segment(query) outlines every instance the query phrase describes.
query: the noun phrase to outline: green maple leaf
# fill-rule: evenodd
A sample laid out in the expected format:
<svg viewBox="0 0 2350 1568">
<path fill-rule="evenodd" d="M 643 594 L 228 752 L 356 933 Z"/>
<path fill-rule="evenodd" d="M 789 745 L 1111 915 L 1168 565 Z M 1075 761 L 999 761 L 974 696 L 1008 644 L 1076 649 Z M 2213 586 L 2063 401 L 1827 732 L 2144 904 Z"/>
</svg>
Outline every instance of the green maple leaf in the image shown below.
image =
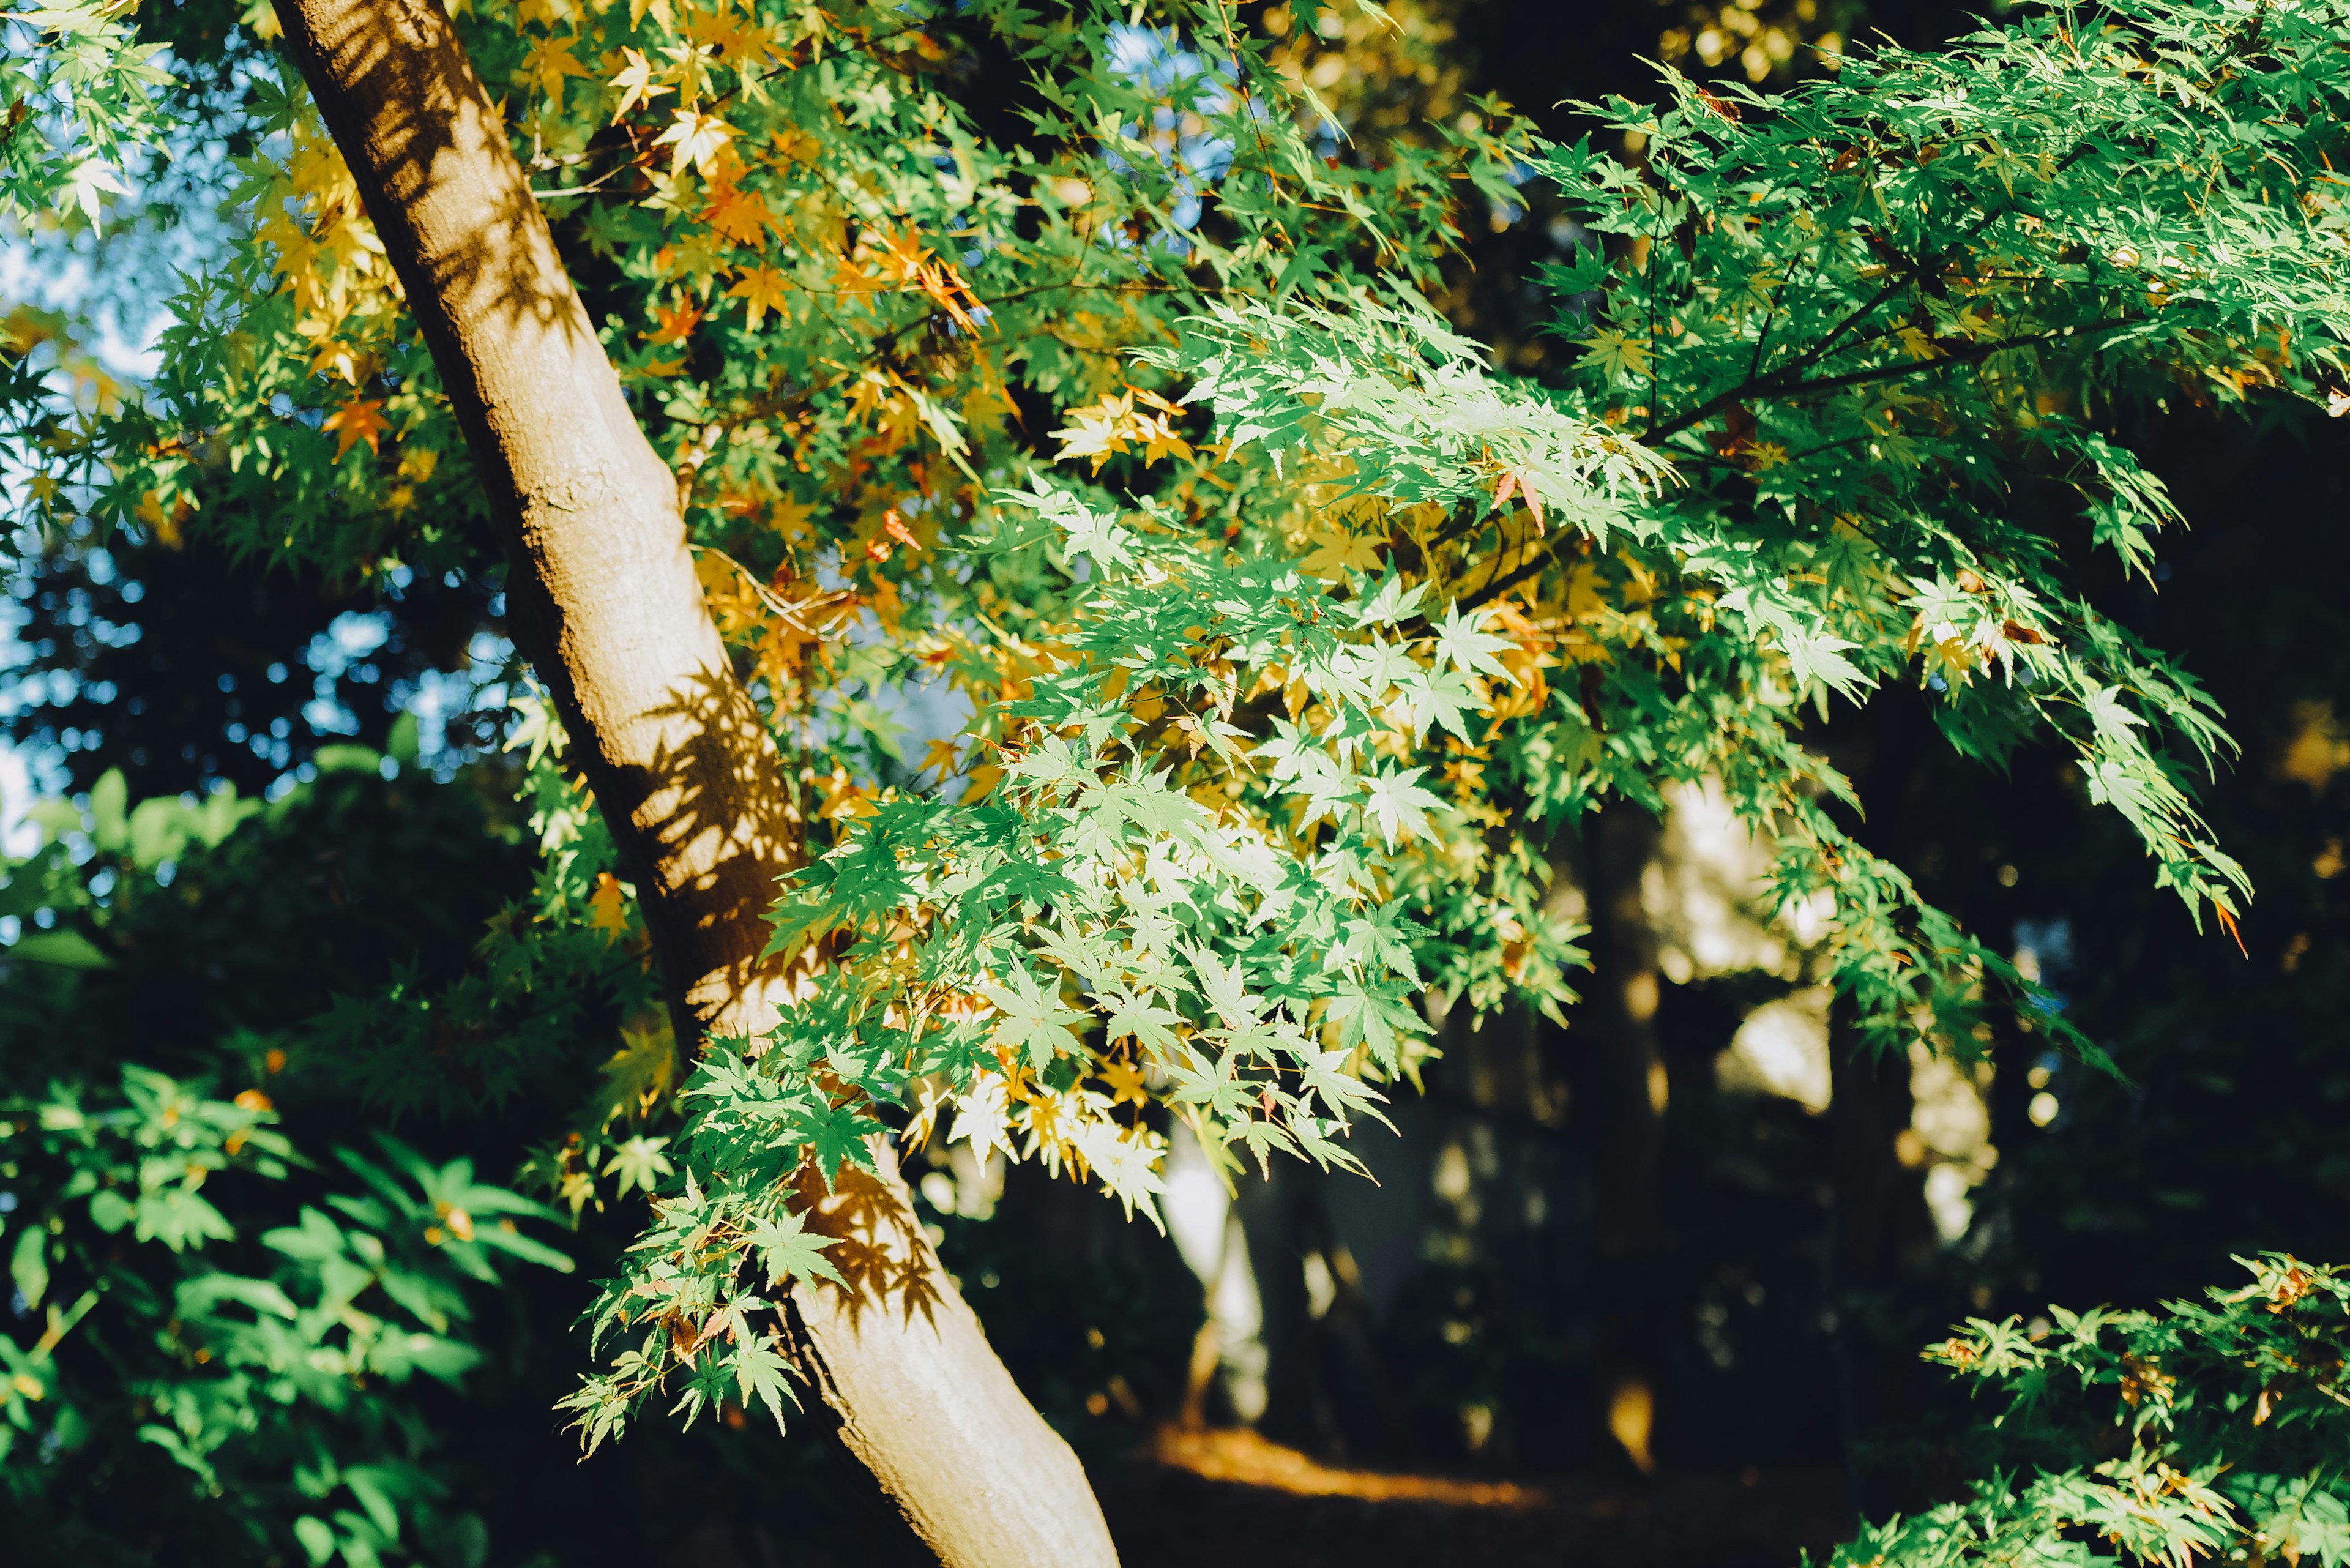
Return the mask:
<svg viewBox="0 0 2350 1568">
<path fill-rule="evenodd" d="M 1425 583 L 1405 588 L 1392 566 L 1374 593 L 1355 613 L 1354 623 L 1357 628 L 1395 624 L 1411 615 L 1428 588 Z"/>
<path fill-rule="evenodd" d="M 1325 817 L 1337 820 L 1342 805 L 1357 793 L 1358 781 L 1326 753 L 1315 748 L 1297 751 L 1291 764 L 1295 780 L 1285 786 L 1284 794 L 1305 796 L 1306 808 L 1299 825 L 1303 828 Z"/>
<path fill-rule="evenodd" d="M 1057 735 L 1046 735 L 1007 767 L 1011 778 L 1033 783 L 1046 792 L 1061 787 L 1091 785 L 1096 780 L 1092 770 L 1079 760 L 1068 741 Z"/>
<path fill-rule="evenodd" d="M 767 1272 L 772 1288 L 794 1278 L 821 1278 L 840 1285 L 846 1283 L 823 1251 L 836 1241 L 807 1232 L 802 1217 L 786 1212 L 775 1216 L 755 1218 L 747 1228 L 747 1235 Z"/>
<path fill-rule="evenodd" d="M 1227 1142 L 1239 1141 L 1246 1144 L 1259 1163 L 1261 1177 L 1270 1178 L 1270 1155 L 1275 1152 L 1292 1152 L 1295 1147 L 1294 1140 L 1283 1127 L 1260 1117 L 1244 1116 L 1226 1127 Z"/>
<path fill-rule="evenodd" d="M 1187 948 L 1185 954 L 1199 979 L 1201 993 L 1222 1020 L 1227 1028 L 1237 1031 L 1245 1030 L 1255 1024 L 1264 1012 L 1265 1002 L 1249 992 L 1245 966 L 1237 960 L 1228 967 L 1218 961 L 1215 955 L 1203 948 Z"/>
<path fill-rule="evenodd" d="M 1842 654 L 1860 645 L 1825 632 L 1812 632 L 1789 627 L 1782 630 L 1781 642 L 1800 688 L 1816 682 L 1850 698 L 1866 680 L 1862 670 Z"/>
<path fill-rule="evenodd" d="M 1483 674 L 1508 680 L 1508 671 L 1492 658 L 1492 654 L 1516 646 L 1511 639 L 1493 636 L 1476 628 L 1482 615 L 1461 618 L 1457 602 L 1448 607 L 1445 617 L 1437 628 L 1435 638 L 1437 657 L 1464 675 Z"/>
<path fill-rule="evenodd" d="M 1484 709 L 1466 680 L 1454 670 L 1438 669 L 1414 672 L 1399 683 L 1402 694 L 1410 711 L 1415 742 L 1422 738 L 1433 724 L 1449 730 L 1464 742 L 1473 742 L 1463 713 Z"/>
<path fill-rule="evenodd" d="M 1053 863 L 1031 857 L 1015 857 L 992 872 L 974 892 L 973 897 L 983 899 L 998 896 L 1037 909 L 1048 908 L 1076 891 L 1075 884 Z"/>
<path fill-rule="evenodd" d="M 781 1432 L 784 1428 L 784 1406 L 787 1400 L 795 1411 L 800 1405 L 790 1380 L 791 1363 L 764 1341 L 739 1335 L 731 1367 L 742 1402 L 747 1407 L 754 1398 L 770 1411 Z"/>
<path fill-rule="evenodd" d="M 884 1126 L 852 1104 L 837 1107 L 819 1105 L 804 1112 L 798 1130 L 829 1190 L 844 1162 L 868 1165 L 869 1157 L 865 1139 L 872 1134 L 888 1130 Z"/>
<path fill-rule="evenodd" d="M 1130 1035 L 1151 1052 L 1172 1054 L 1179 1044 L 1170 1026 L 1182 1023 L 1180 1012 L 1156 1005 L 1157 992 L 1147 989 L 1138 992 L 1120 988 L 1111 991 L 1105 998 L 1112 1006 L 1105 1029 L 1105 1039 L 1112 1042 Z"/>
<path fill-rule="evenodd" d="M 1337 979 L 1326 1005 L 1328 1015 L 1341 1023 L 1341 1045 L 1367 1044 L 1383 1068 L 1392 1071 L 1398 1066 L 1399 1035 L 1428 1033 L 1428 1024 L 1417 1011 L 1406 1003 L 1382 994 L 1355 977 L 1343 975 Z"/>
<path fill-rule="evenodd" d="M 1399 839 L 1418 837 L 1430 830 L 1425 812 L 1444 807 L 1443 799 L 1418 786 L 1416 781 L 1428 771 L 1419 766 L 1363 779 L 1364 812 L 1378 826 L 1387 847 L 1392 850 Z"/>
<path fill-rule="evenodd" d="M 1059 1052 L 1073 1046 L 1072 1031 L 1085 1023 L 1085 1015 L 1069 1009 L 1060 999 L 1057 982 L 1050 986 L 1040 983 L 1024 964 L 1015 964 L 1009 974 L 1009 986 L 986 983 L 979 987 L 980 993 L 1003 1015 L 991 1036 L 995 1044 L 1017 1050 L 1034 1069 L 1043 1070 Z"/>
<path fill-rule="evenodd" d="M 1591 337 L 1573 340 L 1589 351 L 1589 358 L 1607 378 L 1642 379 L 1649 374 L 1653 358 L 1650 348 L 1613 328 L 1602 328 Z"/>
<path fill-rule="evenodd" d="M 1361 1079 L 1342 1071 L 1353 1053 L 1344 1049 L 1324 1053 L 1305 1053 L 1298 1069 L 1305 1087 L 1319 1096 L 1341 1125 L 1347 1119 L 1347 1111 L 1357 1108 L 1383 1122 L 1387 1119 L 1371 1107 L 1386 1098 Z"/>
<path fill-rule="evenodd" d="M 1051 929 L 1037 942 L 1036 950 L 1078 976 L 1091 988 L 1097 990 L 1109 969 L 1113 950 L 1110 944 L 1087 932 L 1082 927 L 1072 925 Z"/>
<path fill-rule="evenodd" d="M 646 1137 L 639 1134 L 619 1147 L 602 1168 L 605 1175 L 618 1177 L 620 1195 L 639 1188 L 649 1193 L 655 1189 L 660 1178 L 673 1173 L 675 1167 L 661 1151 L 668 1140 L 665 1137 Z"/>
</svg>

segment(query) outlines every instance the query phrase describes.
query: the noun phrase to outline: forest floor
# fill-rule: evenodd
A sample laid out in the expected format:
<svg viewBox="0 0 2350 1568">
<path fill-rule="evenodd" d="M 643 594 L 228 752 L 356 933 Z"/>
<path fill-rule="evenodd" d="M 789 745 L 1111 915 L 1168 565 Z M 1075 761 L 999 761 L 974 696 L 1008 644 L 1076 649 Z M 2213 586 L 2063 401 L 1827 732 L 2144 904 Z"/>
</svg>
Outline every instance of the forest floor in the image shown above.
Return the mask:
<svg viewBox="0 0 2350 1568">
<path fill-rule="evenodd" d="M 1533 1482 L 1497 1482 L 1335 1469 L 1244 1433 L 1170 1434 L 1115 1472 L 1097 1475 L 1097 1488 L 1125 1568 L 1794 1568 L 1804 1550 L 1821 1559 L 1851 1532 L 1853 1520 L 1844 1474 L 1835 1468 L 1660 1475 L 1630 1484 L 1562 1477 Z"/>
</svg>

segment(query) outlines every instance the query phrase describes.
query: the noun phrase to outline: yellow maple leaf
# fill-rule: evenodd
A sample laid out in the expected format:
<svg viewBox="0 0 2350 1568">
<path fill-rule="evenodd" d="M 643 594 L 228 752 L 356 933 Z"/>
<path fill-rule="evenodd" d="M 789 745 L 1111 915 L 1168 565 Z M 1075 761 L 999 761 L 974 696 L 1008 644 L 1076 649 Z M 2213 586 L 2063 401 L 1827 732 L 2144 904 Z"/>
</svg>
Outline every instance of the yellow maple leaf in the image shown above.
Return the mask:
<svg viewBox="0 0 2350 1568">
<path fill-rule="evenodd" d="M 514 78 L 516 82 L 535 81 L 542 94 L 560 105 L 566 79 L 570 77 L 587 78 L 591 73 L 572 54 L 568 45 L 550 38 L 537 40 L 526 53 Z"/>
<path fill-rule="evenodd" d="M 1302 571 L 1325 581 L 1342 581 L 1350 571 L 1376 571 L 1379 565 L 1378 551 L 1385 542 L 1374 536 L 1356 536 L 1343 528 L 1327 526 L 1316 529 L 1308 540 L 1315 546 L 1301 564 Z"/>
<path fill-rule="evenodd" d="M 674 88 L 655 80 L 656 68 L 638 49 L 623 48 L 620 52 L 626 63 L 623 68 L 609 78 L 611 86 L 621 89 L 622 97 L 613 114 L 613 122 L 617 123 L 636 105 L 672 92 Z"/>
<path fill-rule="evenodd" d="M 1112 1106 L 1130 1100 L 1139 1105 L 1147 1104 L 1148 1098 L 1144 1071 L 1134 1064 L 1123 1061 L 1108 1063 L 1100 1074 L 1111 1091 Z"/>
<path fill-rule="evenodd" d="M 705 13 L 689 7 L 684 19 L 677 30 L 688 43 L 721 53 L 732 52 L 739 57 L 744 47 L 744 21 L 734 15 L 728 5 L 722 4 L 716 9 Z"/>
<path fill-rule="evenodd" d="M 684 361 L 681 359 L 665 359 L 655 357 L 640 365 L 623 367 L 621 373 L 625 380 L 657 381 L 673 378 L 684 369 Z"/>
<path fill-rule="evenodd" d="M 609 940 L 626 933 L 628 923 L 625 898 L 619 884 L 610 872 L 599 872 L 598 876 L 595 889 L 588 901 L 588 924 L 590 929 L 604 933 Z"/>
<path fill-rule="evenodd" d="M 676 109 L 671 126 L 656 140 L 654 145 L 669 145 L 674 148 L 671 173 L 679 173 L 690 161 L 706 179 L 711 173 L 722 151 L 729 146 L 735 132 L 718 116 L 704 114 L 691 109 Z"/>
<path fill-rule="evenodd" d="M 1590 351 L 1606 375 L 1612 376 L 1622 375 L 1637 379 L 1648 374 L 1652 358 L 1649 347 L 1611 328 L 1603 328 L 1589 338 L 1574 341 Z"/>
<path fill-rule="evenodd" d="M 936 739 L 931 742 L 925 753 L 921 766 L 925 770 L 933 770 L 941 780 L 957 773 L 958 743 L 953 737 Z"/>
<path fill-rule="evenodd" d="M 771 526 L 789 543 L 810 530 L 811 522 L 816 510 L 814 504 L 787 495 L 777 502 L 770 511 Z"/>
<path fill-rule="evenodd" d="M 790 277 L 778 268 L 764 265 L 745 271 L 727 291 L 726 297 L 745 300 L 749 327 L 756 329 L 764 313 L 772 310 L 786 322 L 791 316 L 785 302 L 794 286 Z"/>
</svg>

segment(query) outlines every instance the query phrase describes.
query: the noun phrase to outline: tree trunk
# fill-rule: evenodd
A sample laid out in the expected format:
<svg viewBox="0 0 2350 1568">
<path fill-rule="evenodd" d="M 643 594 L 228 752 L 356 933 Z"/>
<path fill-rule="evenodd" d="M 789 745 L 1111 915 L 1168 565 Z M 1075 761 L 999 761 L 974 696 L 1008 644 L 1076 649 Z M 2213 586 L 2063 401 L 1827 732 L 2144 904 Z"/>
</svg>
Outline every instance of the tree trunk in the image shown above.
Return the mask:
<svg viewBox="0 0 2350 1568">
<path fill-rule="evenodd" d="M 776 876 L 796 850 L 796 828 L 772 737 L 732 672 L 692 570 L 675 481 L 634 421 L 497 117 L 438 0 L 276 0 L 285 36 L 365 201 L 459 417 L 509 566 L 508 614 L 518 644 L 547 685 L 632 877 L 684 1038 L 750 1035 L 775 1022 L 776 981 L 757 965 Z M 1114 1564 L 1117 1555 L 1076 1458 L 1025 1402 L 921 1236 L 892 1164 L 886 1163 L 858 1218 L 895 1266 L 868 1276 L 853 1298 L 804 1287 L 795 1293 L 813 1379 L 841 1415 L 848 1439 L 944 1562 L 958 1568 Z"/>
</svg>

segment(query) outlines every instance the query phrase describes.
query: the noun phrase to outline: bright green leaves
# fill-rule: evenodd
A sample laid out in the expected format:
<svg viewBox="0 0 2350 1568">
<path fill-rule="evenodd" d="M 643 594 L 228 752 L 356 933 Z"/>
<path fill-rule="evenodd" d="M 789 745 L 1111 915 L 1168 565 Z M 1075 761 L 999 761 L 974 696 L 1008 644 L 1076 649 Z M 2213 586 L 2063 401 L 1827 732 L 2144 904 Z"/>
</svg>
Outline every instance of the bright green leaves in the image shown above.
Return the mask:
<svg viewBox="0 0 2350 1568">
<path fill-rule="evenodd" d="M 1993 1563 L 2028 1568 L 2168 1568 L 2193 1560 L 2224 1561 L 2273 1552 L 2337 1568 L 2350 1559 L 2350 1495 L 2337 1462 L 2349 1421 L 2338 1373 L 2350 1335 L 2350 1286 L 2335 1270 L 2271 1253 L 2246 1262 L 2254 1278 L 2242 1288 L 2207 1290 L 2205 1303 L 2173 1302 L 2158 1312 L 2049 1309 L 2042 1324 L 1974 1319 L 1924 1353 L 2002 1407 L 1977 1432 L 1992 1465 L 1961 1500 L 1866 1530 L 1834 1556 L 1833 1568 L 1876 1563 L 1889 1568 L 1965 1568 Z"/>
<path fill-rule="evenodd" d="M 748 1238 L 768 1276 L 771 1289 L 795 1278 L 818 1278 L 839 1283 L 842 1278 L 823 1251 L 835 1243 L 832 1239 L 815 1236 L 806 1231 L 802 1217 L 787 1212 L 759 1216 L 748 1226 Z"/>
<path fill-rule="evenodd" d="M 1613 529 L 1640 530 L 1631 504 L 1666 479 L 1666 468 L 1644 450 L 1577 413 L 1491 377 L 1478 346 L 1453 334 L 1424 303 L 1360 296 L 1333 309 L 1214 303 L 1207 314 L 1188 319 L 1177 346 L 1142 350 L 1139 358 L 1195 379 L 1190 400 L 1215 410 L 1220 437 L 1232 448 L 1259 446 L 1280 464 L 1315 457 L 1343 460 L 1350 471 L 1345 491 L 1401 503 L 1502 506 L 1516 496 L 1535 514 L 1607 539 Z"/>
<path fill-rule="evenodd" d="M 1399 839 L 1422 836 L 1429 831 L 1428 811 L 1444 807 L 1443 799 L 1419 786 L 1415 781 L 1426 774 L 1425 768 L 1409 768 L 1374 775 L 1363 780 L 1364 811 L 1378 828 L 1386 846 L 1392 850 Z"/>
<path fill-rule="evenodd" d="M 1465 677 L 1486 676 L 1508 680 L 1508 672 L 1492 656 L 1515 646 L 1509 638 L 1493 636 L 1479 629 L 1475 618 L 1463 616 L 1457 602 L 1447 607 L 1445 614 L 1434 631 L 1435 656 L 1455 672 Z"/>
<path fill-rule="evenodd" d="M 555 1218 L 538 1204 L 474 1179 L 468 1160 L 436 1166 L 387 1137 L 371 1157 L 341 1149 L 299 1208 L 285 1189 L 292 1151 L 258 1090 L 218 1100 L 208 1086 L 130 1067 L 117 1083 L 0 1105 L 0 1147 L 18 1201 L 6 1220 L 11 1283 L 43 1317 L 37 1339 L 0 1335 L 0 1455 L 16 1467 L 36 1439 L 71 1450 L 107 1432 L 161 1449 L 201 1496 L 229 1495 L 274 1552 L 368 1561 L 414 1549 L 454 1522 L 407 1387 L 420 1376 L 455 1386 L 482 1357 L 467 1327 L 502 1255 L 568 1271 L 570 1258 L 519 1228 Z M 241 1237 L 196 1189 L 216 1173 L 293 1223 Z"/>
<path fill-rule="evenodd" d="M 759 1304 L 790 1278 L 821 1274 L 811 1241 L 783 1241 L 803 1161 L 831 1181 L 851 1182 L 892 1106 L 926 1129 L 1093 1179 L 1128 1207 L 1155 1220 L 1166 1134 L 1148 1108 L 1160 1101 L 1211 1147 L 1354 1167 L 1344 1135 L 1380 1102 L 1369 1080 L 1411 1072 L 1424 1053 L 1415 943 L 1426 938 L 1394 889 L 1415 856 L 1438 853 L 1454 805 L 1409 757 L 1438 730 L 1467 741 L 1519 645 L 1458 604 L 1428 619 L 1425 587 L 1391 572 L 1331 587 L 1279 560 L 1249 560 L 1185 536 L 1162 517 L 1122 518 L 1078 493 L 1040 486 L 997 498 L 1012 520 L 988 541 L 989 559 L 1040 549 L 1087 566 L 1062 606 L 1054 645 L 1003 713 L 993 791 L 974 806 L 920 796 L 880 800 L 802 874 L 776 917 L 783 949 L 828 931 L 840 958 L 755 1049 L 712 1054 L 687 1089 L 680 1176 L 657 1202 L 660 1219 L 599 1308 L 598 1336 L 623 1347 L 569 1405 L 592 1445 L 667 1376 L 684 1376 L 688 1410 L 754 1376 Z M 698 1324 L 681 1339 L 650 1323 Z"/>
<path fill-rule="evenodd" d="M 172 84 L 172 75 L 154 62 L 166 46 L 140 43 L 129 16 L 132 0 L 68 0 L 0 15 L 0 29 L 12 36 L 0 56 L 0 111 L 9 129 L 0 143 L 0 213 L 26 224 L 57 214 L 81 217 L 96 228 L 101 225 L 103 196 L 127 194 L 119 174 L 132 152 L 158 145 L 167 122 L 164 89 Z"/>
<path fill-rule="evenodd" d="M 1057 987 L 1041 986 L 1024 965 L 1017 965 L 1011 971 L 1009 986 L 983 982 L 978 989 L 981 995 L 995 1007 L 1001 1018 L 991 1037 L 992 1043 L 1015 1059 L 1024 1060 L 1030 1067 L 1041 1071 L 1060 1054 L 1073 1047 L 1072 1027 L 1082 1023 L 1086 1016 L 1062 1004 Z"/>
</svg>

